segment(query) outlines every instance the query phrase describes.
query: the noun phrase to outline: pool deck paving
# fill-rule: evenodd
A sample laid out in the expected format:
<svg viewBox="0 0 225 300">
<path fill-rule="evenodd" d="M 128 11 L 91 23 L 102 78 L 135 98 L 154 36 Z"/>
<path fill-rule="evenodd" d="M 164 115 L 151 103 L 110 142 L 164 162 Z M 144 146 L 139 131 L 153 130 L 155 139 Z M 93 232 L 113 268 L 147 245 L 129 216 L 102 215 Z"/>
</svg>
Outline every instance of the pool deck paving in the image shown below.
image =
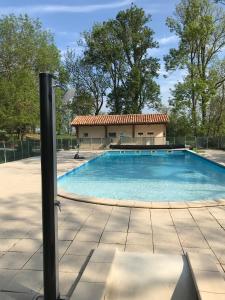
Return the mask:
<svg viewBox="0 0 225 300">
<path fill-rule="evenodd" d="M 104 288 L 104 279 L 109 271 L 111 260 L 109 254 L 116 248 L 121 251 L 161 254 L 172 254 L 199 253 L 211 255 L 220 273 L 225 277 L 225 206 L 219 205 L 212 207 L 191 207 L 176 209 L 172 208 L 164 209 L 109 206 L 78 202 L 58 197 L 62 204 L 62 210 L 59 214 L 59 250 L 60 290 L 62 295 L 71 295 L 71 299 L 85 300 L 92 299 L 101 299 L 101 295 Z M 1 184 L 0 199 L 1 206 L 0 213 L 1 224 L 0 231 L 0 300 L 14 299 L 19 300 L 31 299 L 35 294 L 43 292 L 42 239 L 40 158 L 31 158 L 0 165 L 0 180 Z M 58 176 L 98 154 L 98 152 L 82 152 L 86 160 L 78 161 L 73 159 L 74 151 L 60 151 L 58 155 Z M 205 156 L 221 163 L 225 164 L 225 152 L 213 150 L 204 151 Z M 80 272 L 89 259 L 88 267 L 82 277 Z M 206 295 L 205 299 L 217 299 L 212 297 L 213 294 L 203 290 Z M 101 250 L 100 254 L 93 255 L 90 260 L 92 249 Z M 208 278 L 209 282 L 215 273 L 211 270 Z M 225 299 L 225 294 L 218 293 L 218 298 Z"/>
</svg>

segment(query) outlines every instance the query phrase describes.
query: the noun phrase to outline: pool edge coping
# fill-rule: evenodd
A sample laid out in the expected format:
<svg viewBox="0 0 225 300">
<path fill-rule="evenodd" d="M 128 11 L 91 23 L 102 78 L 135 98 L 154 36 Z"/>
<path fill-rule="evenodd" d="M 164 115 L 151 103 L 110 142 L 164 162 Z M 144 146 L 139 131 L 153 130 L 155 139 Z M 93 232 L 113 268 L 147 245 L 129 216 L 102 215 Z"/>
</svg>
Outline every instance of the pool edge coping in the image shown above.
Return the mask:
<svg viewBox="0 0 225 300">
<path fill-rule="evenodd" d="M 175 201 L 167 201 L 163 202 L 155 201 L 150 201 L 124 200 L 119 200 L 108 198 L 102 198 L 87 196 L 83 196 L 78 194 L 65 192 L 62 188 L 57 194 L 59 197 L 73 201 L 108 206 L 126 207 L 133 208 L 159 209 L 168 209 L 172 208 L 174 209 L 197 208 L 210 207 L 221 206 L 225 206 L 225 199 L 206 200 L 186 201 L 179 202 Z M 58 179 L 73 171 L 75 169 L 77 169 L 91 161 L 94 160 L 108 151 L 105 151 L 83 163 L 77 167 L 65 173 L 58 177 Z M 188 149 L 182 149 L 193 154 L 209 161 L 225 168 L 225 166 L 219 163 L 205 157 Z M 178 150 L 176 149 L 170 149 L 173 150 Z"/>
</svg>

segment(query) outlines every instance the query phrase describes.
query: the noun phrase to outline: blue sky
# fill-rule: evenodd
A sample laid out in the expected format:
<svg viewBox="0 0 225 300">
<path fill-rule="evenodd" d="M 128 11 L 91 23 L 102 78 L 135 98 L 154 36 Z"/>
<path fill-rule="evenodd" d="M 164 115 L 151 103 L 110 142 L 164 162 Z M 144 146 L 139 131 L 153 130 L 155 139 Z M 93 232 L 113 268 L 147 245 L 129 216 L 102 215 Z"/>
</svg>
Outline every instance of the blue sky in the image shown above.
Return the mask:
<svg viewBox="0 0 225 300">
<path fill-rule="evenodd" d="M 56 43 L 58 47 L 62 52 L 66 51 L 67 47 L 77 47 L 77 41 L 80 37 L 80 33 L 85 30 L 89 30 L 95 22 L 101 22 L 110 18 L 114 18 L 119 10 L 128 8 L 132 2 L 141 7 L 148 13 L 152 14 L 152 20 L 149 24 L 155 33 L 155 39 L 160 43 L 160 48 L 151 50 L 151 55 L 160 58 L 161 62 L 161 68 L 158 82 L 161 88 L 161 96 L 164 103 L 168 100 L 170 93 L 169 91 L 178 80 L 182 80 L 182 71 L 173 72 L 167 79 L 163 78 L 164 71 L 163 66 L 163 55 L 167 54 L 170 48 L 177 46 L 177 40 L 173 33 L 169 32 L 165 24 L 166 17 L 173 14 L 177 0 L 117 0 L 38 0 L 0 0 L 0 15 L 12 13 L 17 14 L 22 13 L 26 13 L 32 17 L 38 17 L 42 22 L 44 28 L 48 29 L 54 34 Z"/>
</svg>

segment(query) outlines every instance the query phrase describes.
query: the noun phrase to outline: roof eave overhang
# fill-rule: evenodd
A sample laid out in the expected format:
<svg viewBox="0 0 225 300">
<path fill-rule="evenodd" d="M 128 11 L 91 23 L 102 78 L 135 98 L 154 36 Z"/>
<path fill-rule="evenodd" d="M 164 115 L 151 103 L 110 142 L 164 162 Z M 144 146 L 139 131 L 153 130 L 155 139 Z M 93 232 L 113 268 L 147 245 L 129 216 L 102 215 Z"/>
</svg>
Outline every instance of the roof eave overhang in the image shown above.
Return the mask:
<svg viewBox="0 0 225 300">
<path fill-rule="evenodd" d="M 162 124 L 166 124 L 170 121 L 163 121 L 159 122 L 146 122 L 130 123 L 120 123 L 114 124 L 116 123 L 111 124 L 109 123 L 105 124 L 107 123 L 99 124 L 75 124 L 71 123 L 71 126 L 77 127 L 78 126 L 121 126 L 138 125 L 151 125 Z"/>
</svg>

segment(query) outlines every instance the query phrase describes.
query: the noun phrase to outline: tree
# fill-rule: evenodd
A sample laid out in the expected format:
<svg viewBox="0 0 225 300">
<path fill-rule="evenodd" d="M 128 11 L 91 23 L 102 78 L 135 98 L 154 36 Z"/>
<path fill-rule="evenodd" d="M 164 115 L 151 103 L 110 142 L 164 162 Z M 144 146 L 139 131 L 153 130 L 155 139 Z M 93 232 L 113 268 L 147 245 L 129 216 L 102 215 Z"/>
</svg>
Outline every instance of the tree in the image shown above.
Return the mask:
<svg viewBox="0 0 225 300">
<path fill-rule="evenodd" d="M 154 80 L 158 75 L 159 66 L 158 59 L 154 58 L 149 55 L 151 49 L 159 46 L 153 39 L 154 32 L 146 25 L 151 19 L 150 15 L 146 15 L 144 10 L 133 5 L 128 9 L 117 14 L 116 19 L 112 19 L 104 23 L 95 25 L 90 32 L 84 32 L 85 43 L 84 60 L 102 70 L 106 74 L 110 77 L 111 90 L 108 96 L 108 105 L 112 114 L 131 113 L 140 113 L 145 105 L 155 109 L 160 104 L 159 93 L 159 87 Z"/>
<path fill-rule="evenodd" d="M 75 53 L 72 49 L 66 52 L 65 61 L 65 65 L 67 70 L 69 74 L 70 80 L 69 78 L 70 83 L 77 91 L 78 96 L 80 102 L 84 95 L 89 95 L 87 100 L 89 108 L 92 102 L 92 109 L 88 111 L 94 111 L 94 114 L 97 115 L 99 114 L 102 108 L 106 94 L 106 92 L 109 87 L 109 79 L 107 75 L 103 72 L 101 68 L 93 66 L 92 64 L 87 63 L 84 59 L 76 58 Z M 83 101 L 87 104 L 85 100 Z"/>
<path fill-rule="evenodd" d="M 9 15 L 0 19 L 0 108 L 0 127 L 12 132 L 16 130 L 21 137 L 27 129 L 37 127 L 39 123 L 38 73 L 46 70 L 53 72 L 59 69 L 60 63 L 59 51 L 54 44 L 53 36 L 49 32 L 42 29 L 41 23 L 37 20 L 32 20 L 26 15 L 15 16 Z"/>
<path fill-rule="evenodd" d="M 167 18 L 167 24 L 171 31 L 175 33 L 179 38 L 179 44 L 177 49 L 170 49 L 169 54 L 165 58 L 166 70 L 184 69 L 187 71 L 187 75 L 185 79 L 185 86 L 188 87 L 188 93 L 190 104 L 193 128 L 194 134 L 197 134 L 197 127 L 198 111 L 200 111 L 201 129 L 202 134 L 206 132 L 207 124 L 207 111 L 210 100 L 216 93 L 217 88 L 225 81 L 225 77 L 217 81 L 215 77 L 210 77 L 210 67 L 217 56 L 225 45 L 225 15 L 224 11 L 217 7 L 208 0 L 183 0 L 177 5 L 176 9 L 175 18 Z"/>
<path fill-rule="evenodd" d="M 90 94 L 89 94 L 85 91 L 79 91 L 79 93 L 76 93 L 70 105 L 70 107 L 72 111 L 73 116 L 76 115 L 92 115 L 94 112 L 94 100 Z"/>
</svg>

